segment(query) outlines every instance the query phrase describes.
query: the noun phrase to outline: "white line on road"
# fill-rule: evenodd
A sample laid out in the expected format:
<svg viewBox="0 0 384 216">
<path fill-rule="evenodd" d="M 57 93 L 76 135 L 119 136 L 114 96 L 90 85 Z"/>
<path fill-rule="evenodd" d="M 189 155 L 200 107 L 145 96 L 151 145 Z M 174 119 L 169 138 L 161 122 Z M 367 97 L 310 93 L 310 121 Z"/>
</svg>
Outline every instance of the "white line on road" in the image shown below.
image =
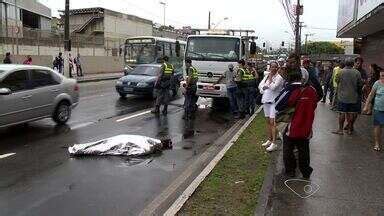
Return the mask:
<svg viewBox="0 0 384 216">
<path fill-rule="evenodd" d="M 147 114 L 151 112 L 149 109 L 148 111 L 147 111 L 140 113 L 129 116 L 116 120 L 116 122 L 120 122 L 128 120 L 134 118 Z"/>
<path fill-rule="evenodd" d="M 10 153 L 6 154 L 0 155 L 0 159 L 3 159 L 14 155 L 17 153 Z"/>
<path fill-rule="evenodd" d="M 95 122 L 84 122 L 86 123 L 81 123 L 71 126 L 71 130 L 75 130 L 89 126 L 93 124 L 95 124 Z"/>
</svg>

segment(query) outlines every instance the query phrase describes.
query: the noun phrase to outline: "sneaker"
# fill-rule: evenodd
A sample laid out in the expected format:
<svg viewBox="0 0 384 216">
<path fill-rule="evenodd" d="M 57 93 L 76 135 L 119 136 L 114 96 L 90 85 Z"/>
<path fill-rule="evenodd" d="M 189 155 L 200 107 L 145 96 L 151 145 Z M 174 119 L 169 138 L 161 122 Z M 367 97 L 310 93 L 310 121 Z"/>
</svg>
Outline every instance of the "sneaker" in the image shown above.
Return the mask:
<svg viewBox="0 0 384 216">
<path fill-rule="evenodd" d="M 261 145 L 264 147 L 267 147 L 271 145 L 271 143 L 269 140 Z"/>
<path fill-rule="evenodd" d="M 276 151 L 278 149 L 278 145 L 274 143 L 270 143 L 272 144 L 266 149 L 268 152 Z"/>
</svg>

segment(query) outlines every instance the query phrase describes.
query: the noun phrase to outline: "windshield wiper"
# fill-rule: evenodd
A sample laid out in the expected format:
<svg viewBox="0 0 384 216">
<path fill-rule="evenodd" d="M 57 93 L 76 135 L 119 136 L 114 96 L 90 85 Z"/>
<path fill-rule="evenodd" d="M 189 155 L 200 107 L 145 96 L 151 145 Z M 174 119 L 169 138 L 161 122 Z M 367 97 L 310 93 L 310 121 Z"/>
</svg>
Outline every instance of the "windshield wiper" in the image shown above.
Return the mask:
<svg viewBox="0 0 384 216">
<path fill-rule="evenodd" d="M 188 52 L 188 53 L 201 56 L 203 59 L 207 57 L 206 56 L 200 53 L 195 52 L 191 51 Z"/>
<path fill-rule="evenodd" d="M 231 59 L 219 54 L 209 54 L 210 56 L 214 56 L 223 58 L 223 60 L 230 61 L 228 60 L 232 60 Z"/>
</svg>

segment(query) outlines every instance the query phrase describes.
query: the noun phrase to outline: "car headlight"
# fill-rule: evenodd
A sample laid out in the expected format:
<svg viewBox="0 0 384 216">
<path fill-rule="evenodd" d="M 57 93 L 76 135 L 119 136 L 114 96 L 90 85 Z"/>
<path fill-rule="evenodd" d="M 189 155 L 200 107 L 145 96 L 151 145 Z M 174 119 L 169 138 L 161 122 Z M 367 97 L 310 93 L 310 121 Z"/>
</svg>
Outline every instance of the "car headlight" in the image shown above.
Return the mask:
<svg viewBox="0 0 384 216">
<path fill-rule="evenodd" d="M 123 85 L 123 82 L 121 80 L 117 80 L 116 83 L 116 85 Z"/>
<path fill-rule="evenodd" d="M 139 82 L 137 85 L 137 87 L 148 87 L 149 85 L 149 83 L 145 82 Z"/>
</svg>

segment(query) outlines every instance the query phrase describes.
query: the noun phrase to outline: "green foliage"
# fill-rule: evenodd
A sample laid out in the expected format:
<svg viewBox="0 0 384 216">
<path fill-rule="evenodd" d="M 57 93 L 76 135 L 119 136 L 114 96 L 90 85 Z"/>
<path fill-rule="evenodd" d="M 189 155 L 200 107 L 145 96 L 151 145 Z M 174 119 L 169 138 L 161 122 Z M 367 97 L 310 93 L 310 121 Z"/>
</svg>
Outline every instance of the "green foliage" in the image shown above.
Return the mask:
<svg viewBox="0 0 384 216">
<path fill-rule="evenodd" d="M 305 44 L 302 48 L 303 52 L 307 54 L 344 54 L 344 49 L 336 44 L 331 42 L 308 42 L 306 50 Z"/>
<path fill-rule="evenodd" d="M 266 139 L 266 126 L 265 120 L 260 114 L 247 129 L 243 133 L 232 148 L 227 152 L 223 158 L 186 203 L 178 215 L 253 215 L 256 208 L 260 190 L 262 186 L 269 162 L 270 156 L 261 145 Z"/>
</svg>

